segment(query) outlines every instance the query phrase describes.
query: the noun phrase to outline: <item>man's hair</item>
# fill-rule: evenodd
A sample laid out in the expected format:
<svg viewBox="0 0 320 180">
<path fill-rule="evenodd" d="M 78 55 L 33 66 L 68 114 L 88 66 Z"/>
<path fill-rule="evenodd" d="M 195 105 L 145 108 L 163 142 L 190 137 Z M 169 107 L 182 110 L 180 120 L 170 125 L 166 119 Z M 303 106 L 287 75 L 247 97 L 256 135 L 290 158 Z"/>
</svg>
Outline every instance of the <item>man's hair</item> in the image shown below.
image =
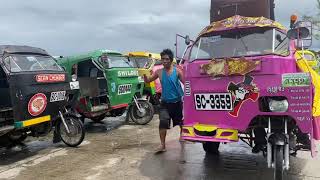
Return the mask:
<svg viewBox="0 0 320 180">
<path fill-rule="evenodd" d="M 171 61 L 173 61 L 173 52 L 169 49 L 164 49 L 160 54 L 161 57 L 165 55 L 168 55 Z"/>
</svg>

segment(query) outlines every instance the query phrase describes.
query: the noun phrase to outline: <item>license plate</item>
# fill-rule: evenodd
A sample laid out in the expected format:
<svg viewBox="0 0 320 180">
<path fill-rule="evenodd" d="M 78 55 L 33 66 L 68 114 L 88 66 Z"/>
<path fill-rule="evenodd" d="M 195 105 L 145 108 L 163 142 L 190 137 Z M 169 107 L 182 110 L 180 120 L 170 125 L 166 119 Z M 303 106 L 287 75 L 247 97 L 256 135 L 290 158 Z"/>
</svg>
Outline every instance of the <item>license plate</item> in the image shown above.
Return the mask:
<svg viewBox="0 0 320 180">
<path fill-rule="evenodd" d="M 74 81 L 76 82 L 70 82 L 70 89 L 72 90 L 81 88 L 79 86 L 79 81 Z"/>
<path fill-rule="evenodd" d="M 50 102 L 62 101 L 65 100 L 66 91 L 59 91 L 57 92 L 52 92 L 50 98 Z"/>
<path fill-rule="evenodd" d="M 132 92 L 131 91 L 132 84 L 126 84 L 122 85 L 119 85 L 118 88 L 118 95 L 128 94 Z"/>
<path fill-rule="evenodd" d="M 196 110 L 200 110 L 219 111 L 232 111 L 233 109 L 232 97 L 231 93 L 205 93 L 201 94 L 194 94 L 194 95 Z"/>
</svg>

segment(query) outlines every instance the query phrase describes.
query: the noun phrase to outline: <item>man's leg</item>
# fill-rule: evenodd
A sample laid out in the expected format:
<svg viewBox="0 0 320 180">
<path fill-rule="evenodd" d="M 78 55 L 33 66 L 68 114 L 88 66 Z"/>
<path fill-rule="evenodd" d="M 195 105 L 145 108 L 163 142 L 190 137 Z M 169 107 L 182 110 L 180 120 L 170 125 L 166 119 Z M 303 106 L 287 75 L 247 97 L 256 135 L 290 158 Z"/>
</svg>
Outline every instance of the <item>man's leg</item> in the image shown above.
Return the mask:
<svg viewBox="0 0 320 180">
<path fill-rule="evenodd" d="M 159 127 L 159 132 L 160 140 L 161 144 L 157 151 L 159 152 L 164 151 L 166 151 L 165 141 L 166 139 L 167 129 L 171 128 L 170 127 L 170 116 L 168 111 L 165 105 L 162 104 L 160 107 L 159 112 L 159 121 L 160 119 Z"/>
<path fill-rule="evenodd" d="M 170 107 L 169 113 L 172 118 L 173 123 L 173 127 L 174 126 L 178 125 L 180 129 L 180 136 L 179 141 L 184 141 L 181 139 L 182 133 L 183 118 L 182 107 L 182 102 L 178 102 L 173 104 L 172 103 L 172 107 Z"/>
<path fill-rule="evenodd" d="M 159 150 L 161 151 L 165 151 L 166 150 L 166 146 L 165 143 L 166 139 L 167 129 L 159 129 L 160 140 L 161 142 L 161 146 Z"/>
</svg>

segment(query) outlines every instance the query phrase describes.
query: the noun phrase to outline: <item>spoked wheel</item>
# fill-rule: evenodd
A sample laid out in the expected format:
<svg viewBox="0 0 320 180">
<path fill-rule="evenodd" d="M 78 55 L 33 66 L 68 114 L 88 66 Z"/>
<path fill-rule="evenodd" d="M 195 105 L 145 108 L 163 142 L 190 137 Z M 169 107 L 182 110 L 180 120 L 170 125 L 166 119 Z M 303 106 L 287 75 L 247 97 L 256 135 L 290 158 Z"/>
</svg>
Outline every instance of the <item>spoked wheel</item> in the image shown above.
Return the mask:
<svg viewBox="0 0 320 180">
<path fill-rule="evenodd" d="M 85 132 L 83 124 L 80 119 L 77 119 L 73 117 L 65 117 L 66 124 L 69 130 L 69 134 L 62 120 L 59 120 L 59 121 L 57 125 L 57 130 L 60 137 L 63 142 L 67 145 L 71 147 L 75 147 L 81 144 L 85 136 Z"/>
<path fill-rule="evenodd" d="M 142 125 L 144 125 L 150 122 L 152 119 L 154 115 L 154 109 L 152 104 L 147 101 L 143 100 L 138 100 L 138 104 L 140 105 L 141 111 L 139 111 L 139 110 L 135 103 L 133 103 L 129 109 L 129 113 L 131 120 L 137 124 Z"/>
<path fill-rule="evenodd" d="M 284 146 L 274 145 L 273 151 L 274 173 L 274 180 L 281 180 L 283 179 L 284 169 L 284 150 L 283 152 Z"/>
<path fill-rule="evenodd" d="M 203 142 L 203 148 L 206 153 L 211 154 L 217 154 L 219 153 L 219 149 L 218 151 L 220 143 L 218 142 Z"/>
</svg>

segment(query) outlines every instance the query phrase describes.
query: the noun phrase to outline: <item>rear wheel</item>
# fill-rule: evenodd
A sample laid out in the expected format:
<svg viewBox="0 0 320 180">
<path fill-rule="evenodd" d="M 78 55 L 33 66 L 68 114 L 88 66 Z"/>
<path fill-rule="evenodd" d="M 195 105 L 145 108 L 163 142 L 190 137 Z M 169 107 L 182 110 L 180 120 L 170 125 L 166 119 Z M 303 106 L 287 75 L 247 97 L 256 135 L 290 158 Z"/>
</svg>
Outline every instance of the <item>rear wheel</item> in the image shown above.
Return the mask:
<svg viewBox="0 0 320 180">
<path fill-rule="evenodd" d="M 65 121 L 67 126 L 69 130 L 69 134 L 62 120 L 59 120 L 57 126 L 57 131 L 62 141 L 67 145 L 71 147 L 75 147 L 81 144 L 85 136 L 85 132 L 83 124 L 80 119 L 79 119 L 72 117 L 65 117 Z"/>
<path fill-rule="evenodd" d="M 211 154 L 217 154 L 219 153 L 219 149 L 218 151 L 220 143 L 218 142 L 203 142 L 203 148 L 206 153 Z"/>
<path fill-rule="evenodd" d="M 273 153 L 274 157 L 274 179 L 277 180 L 282 180 L 283 178 L 283 173 L 284 171 L 283 172 L 284 167 L 283 169 L 284 163 L 284 155 L 283 151 L 284 147 L 283 149 L 284 146 L 274 145 L 274 155 Z"/>
<path fill-rule="evenodd" d="M 134 123 L 141 125 L 144 125 L 150 122 L 152 119 L 154 115 L 154 110 L 153 106 L 150 102 L 143 100 L 138 100 L 138 102 L 141 108 L 141 113 L 135 103 L 132 104 L 129 109 L 129 113 L 130 117 Z"/>
</svg>

